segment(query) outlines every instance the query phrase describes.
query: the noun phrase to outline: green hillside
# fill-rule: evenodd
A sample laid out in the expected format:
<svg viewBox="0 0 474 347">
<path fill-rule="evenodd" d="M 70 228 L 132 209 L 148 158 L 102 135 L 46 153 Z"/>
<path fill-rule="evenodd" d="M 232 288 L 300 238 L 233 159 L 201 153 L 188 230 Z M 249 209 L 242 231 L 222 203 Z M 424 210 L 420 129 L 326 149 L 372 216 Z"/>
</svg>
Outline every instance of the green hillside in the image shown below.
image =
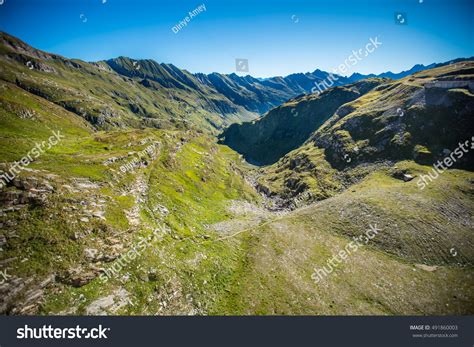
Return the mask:
<svg viewBox="0 0 474 347">
<path fill-rule="evenodd" d="M 248 161 L 261 165 L 272 164 L 288 152 L 301 146 L 308 138 L 311 133 L 319 128 L 342 105 L 360 97 L 385 81 L 382 79 L 370 79 L 343 86 L 329 89 L 319 94 L 304 95 L 288 101 L 282 105 L 273 109 L 263 117 L 255 121 L 238 124 L 233 124 L 223 131 L 220 137 L 222 143 L 227 145 L 244 155 Z"/>
<path fill-rule="evenodd" d="M 430 165 L 452 154 L 461 143 L 467 144 L 462 156 L 454 155 L 454 167 L 462 168 L 472 171 L 473 153 L 465 149 L 472 144 L 474 95 L 468 88 L 425 88 L 432 81 L 472 81 L 474 72 L 474 62 L 467 62 L 458 66 L 450 65 L 421 72 L 397 81 L 391 81 L 381 84 L 359 98 L 341 105 L 327 121 L 306 138 L 303 145 L 282 157 L 273 165 L 263 168 L 260 183 L 264 191 L 285 197 L 293 197 L 304 192 L 313 200 L 329 197 L 353 183 L 380 166 L 391 165 L 400 160 L 412 160 L 420 164 Z M 291 115 L 291 110 L 287 110 L 287 116 Z M 295 110 L 302 106 L 295 104 Z"/>
<path fill-rule="evenodd" d="M 212 132 L 226 125 L 238 121 L 255 119 L 258 115 L 234 104 L 224 96 L 207 87 L 192 88 L 183 84 L 182 80 L 188 78 L 193 80 L 196 86 L 199 82 L 188 73 L 174 67 L 165 69 L 159 64 L 152 61 L 133 61 L 127 58 L 116 59 L 117 63 L 129 68 L 131 72 L 125 73 L 126 69 L 119 70 L 124 74 L 117 73 L 105 62 L 92 63 L 66 58 L 37 50 L 19 40 L 4 33 L 0 33 L 0 78 L 58 105 L 84 118 L 99 130 L 110 130 L 116 128 L 135 128 L 184 129 L 197 128 Z M 160 84 L 147 78 L 147 69 L 156 74 L 161 73 L 166 79 L 166 83 Z"/>
<path fill-rule="evenodd" d="M 0 34 L 0 271 L 0 313 L 11 315 L 237 315 L 461 315 L 474 313 L 473 157 L 472 150 L 474 95 L 468 84 L 474 80 L 474 61 L 437 67 L 396 80 L 372 78 L 329 89 L 323 93 L 284 98 L 305 86 L 314 75 L 264 80 L 220 74 L 195 75 L 171 65 L 147 60 L 137 61 L 124 57 L 92 64 L 39 51 L 6 34 Z M 469 143 L 450 168 L 421 186 L 436 161 L 452 156 L 459 143 Z M 347 246 L 373 226 L 379 233 L 355 249 Z M 333 264 L 327 275 L 317 281 L 315 275 L 343 251 L 346 258 Z M 267 107 L 272 109 L 261 119 L 253 121 Z M 229 125 L 219 140 L 217 132 Z"/>
</svg>

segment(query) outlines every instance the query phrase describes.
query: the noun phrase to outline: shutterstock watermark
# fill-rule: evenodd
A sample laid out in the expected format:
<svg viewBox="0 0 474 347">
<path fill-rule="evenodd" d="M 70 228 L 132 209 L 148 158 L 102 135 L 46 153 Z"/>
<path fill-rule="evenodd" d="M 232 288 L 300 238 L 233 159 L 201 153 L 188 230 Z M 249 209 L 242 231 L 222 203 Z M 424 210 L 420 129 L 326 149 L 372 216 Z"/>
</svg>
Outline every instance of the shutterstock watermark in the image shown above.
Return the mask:
<svg viewBox="0 0 474 347">
<path fill-rule="evenodd" d="M 188 16 L 187 16 L 177 24 L 174 26 L 172 28 L 173 33 L 177 34 L 182 29 L 187 26 L 187 25 L 193 18 L 197 16 L 201 13 L 206 11 L 206 9 L 205 4 L 202 4 L 192 11 L 188 12 Z"/>
<path fill-rule="evenodd" d="M 453 151 L 447 155 L 443 160 L 439 160 L 434 164 L 430 172 L 426 175 L 421 174 L 417 182 L 418 188 L 422 190 L 430 183 L 434 180 L 438 178 L 440 174 L 441 174 L 453 165 L 458 160 L 462 158 L 464 154 L 469 152 L 470 149 L 474 149 L 474 136 L 471 140 L 467 140 L 463 143 L 459 142 L 457 148 Z M 469 148 L 469 144 L 471 145 Z"/>
<path fill-rule="evenodd" d="M 140 237 L 138 242 L 124 255 L 119 258 L 110 268 L 104 269 L 104 273 L 99 276 L 101 282 L 104 283 L 108 282 L 109 279 L 114 277 L 118 275 L 121 270 L 132 261 L 138 257 L 149 245 L 152 241 L 162 236 L 163 233 L 168 233 L 170 229 L 166 226 L 162 225 L 159 228 L 155 229 L 151 235 L 147 237 Z"/>
<path fill-rule="evenodd" d="M 347 260 L 350 255 L 355 252 L 363 245 L 369 244 L 367 243 L 376 236 L 381 229 L 377 228 L 376 223 L 374 226 L 370 225 L 368 230 L 364 234 L 357 237 L 353 237 L 353 241 L 349 242 L 345 247 L 336 254 L 326 261 L 326 265 L 321 268 L 315 270 L 311 277 L 316 283 L 318 283 L 327 276 L 332 273 L 337 266 L 343 262 Z"/>
<path fill-rule="evenodd" d="M 374 38 L 376 39 L 370 38 L 368 43 L 365 45 L 365 49 L 361 48 L 357 51 L 353 50 L 351 54 L 345 59 L 343 64 L 340 64 L 337 68 L 333 69 L 333 73 L 331 73 L 324 79 L 320 82 L 315 82 L 315 86 L 311 90 L 312 93 L 320 93 L 326 89 L 332 87 L 339 78 L 333 74 L 341 75 L 346 73 L 353 66 L 354 66 L 365 57 L 374 52 L 378 47 L 382 45 L 382 42 L 378 41 L 378 36 Z"/>
<path fill-rule="evenodd" d="M 249 72 L 249 64 L 248 59 L 241 58 L 237 58 L 235 61 L 236 67 L 236 71 L 239 72 Z"/>
<path fill-rule="evenodd" d="M 41 327 L 34 327 L 32 328 L 27 325 L 23 325 L 25 326 L 17 329 L 17 339 L 83 339 L 108 339 L 106 333 L 112 329 L 103 327 L 100 325 L 96 328 L 82 328 L 78 325 L 74 328 L 54 328 L 50 325 L 44 325 Z"/>
<path fill-rule="evenodd" d="M 40 143 L 36 143 L 34 147 L 23 158 L 18 161 L 15 161 L 10 167 L 7 172 L 3 173 L 0 177 L 0 189 L 7 185 L 10 182 L 23 170 L 47 150 L 58 144 L 64 136 L 58 131 L 53 131 L 53 135 L 49 137 L 48 141 L 43 141 Z"/>
</svg>

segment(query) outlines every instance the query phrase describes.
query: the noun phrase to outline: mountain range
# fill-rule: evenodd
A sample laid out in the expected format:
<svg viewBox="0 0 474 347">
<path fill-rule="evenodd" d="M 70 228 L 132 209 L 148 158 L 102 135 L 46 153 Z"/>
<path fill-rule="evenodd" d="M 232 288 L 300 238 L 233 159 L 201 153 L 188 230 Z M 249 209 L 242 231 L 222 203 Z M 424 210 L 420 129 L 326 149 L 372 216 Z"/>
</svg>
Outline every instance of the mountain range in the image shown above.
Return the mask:
<svg viewBox="0 0 474 347">
<path fill-rule="evenodd" d="M 341 76 L 332 87 L 313 94 L 314 83 L 330 76 L 324 71 L 263 79 L 233 74 L 192 74 L 173 65 L 124 57 L 96 62 L 86 62 L 39 50 L 6 33 L 0 33 L 0 314 L 18 315 L 461 315 L 474 313 L 474 189 L 473 124 L 474 110 L 474 59 L 463 59 L 427 66 L 419 65 L 399 74 Z M 377 230 L 377 236 L 361 243 L 368 230 Z"/>
<path fill-rule="evenodd" d="M 89 63 L 74 59 L 69 59 L 35 49 L 22 41 L 5 33 L 0 33 L 0 42 L 3 48 L 2 57 L 10 69 L 9 73 L 5 72 L 2 77 L 46 98 L 85 118 L 95 127 L 105 129 L 130 126 L 175 127 L 186 128 L 192 125 L 209 130 L 219 130 L 233 123 L 252 120 L 257 118 L 273 108 L 296 96 L 311 93 L 317 82 L 327 80 L 331 73 L 319 70 L 309 73 L 292 74 L 285 77 L 275 77 L 262 80 L 248 76 L 229 75 L 214 73 L 206 75 L 201 73 L 194 74 L 170 64 L 161 64 L 151 60 L 135 60 L 124 57 Z M 333 85 L 342 85 L 370 77 L 400 78 L 428 67 L 416 64 L 412 69 L 396 74 L 389 72 L 377 76 L 354 74 L 349 77 L 339 76 Z M 59 86 L 43 85 L 48 82 L 39 77 L 34 81 L 23 74 L 26 71 L 47 73 L 58 80 Z M 12 76 L 13 71 L 24 72 L 18 76 Z M 435 65 L 442 66 L 454 61 Z"/>
</svg>

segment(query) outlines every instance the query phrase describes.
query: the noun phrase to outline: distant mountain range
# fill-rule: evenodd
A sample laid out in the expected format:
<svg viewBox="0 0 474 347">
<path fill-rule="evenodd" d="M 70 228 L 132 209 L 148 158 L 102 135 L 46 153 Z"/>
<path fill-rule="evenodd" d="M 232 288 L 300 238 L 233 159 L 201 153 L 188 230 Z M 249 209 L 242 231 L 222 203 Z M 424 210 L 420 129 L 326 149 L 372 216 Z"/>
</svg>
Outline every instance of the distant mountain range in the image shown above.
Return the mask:
<svg viewBox="0 0 474 347">
<path fill-rule="evenodd" d="M 418 64 L 414 65 L 411 69 L 399 72 L 400 73 L 394 73 L 390 71 L 385 72 L 380 74 L 369 74 L 365 75 L 357 73 L 353 73 L 348 79 L 351 83 L 362 79 L 376 77 L 382 78 L 399 79 L 420 71 L 430 69 L 435 67 L 440 66 L 446 65 L 451 63 L 451 61 L 447 62 L 438 64 L 434 63 L 428 65 Z"/>
<path fill-rule="evenodd" d="M 297 73 L 282 77 L 259 79 L 249 76 L 216 73 L 206 74 L 198 73 L 194 74 L 170 64 L 159 63 L 153 60 L 135 60 L 125 57 L 90 63 L 75 59 L 69 59 L 56 54 L 51 54 L 34 48 L 19 39 L 5 33 L 0 33 L 0 58 L 8 69 L 0 71 L 0 78 L 13 83 L 30 92 L 45 98 L 88 120 L 97 129 L 108 129 L 117 127 L 140 126 L 163 128 L 183 128 L 196 127 L 214 132 L 222 129 L 233 123 L 254 120 L 274 108 L 295 97 L 310 93 L 317 83 L 327 80 L 331 73 L 319 70 L 309 73 Z M 349 77 L 338 76 L 333 86 L 351 83 L 374 75 L 353 74 Z M 428 67 L 417 65 L 410 70 L 396 74 L 389 72 L 376 76 L 380 77 L 399 78 Z"/>
<path fill-rule="evenodd" d="M 437 64 L 424 65 L 418 64 L 408 70 L 396 73 L 390 71 L 379 74 L 370 74 L 366 75 L 355 73 L 348 77 L 342 76 L 317 69 L 312 72 L 291 74 L 285 77 L 255 78 L 249 75 L 245 76 L 240 76 L 234 73 L 230 74 L 212 73 L 207 75 L 202 73 L 191 74 L 187 70 L 182 70 L 171 64 L 158 63 L 152 60 L 142 60 L 134 61 L 125 57 L 107 60 L 105 63 L 118 73 L 131 77 L 139 77 L 144 79 L 143 83 L 148 86 L 158 83 L 157 87 L 188 89 L 194 90 L 201 94 L 205 94 L 206 87 L 223 95 L 234 104 L 242 107 L 251 112 L 262 114 L 292 98 L 300 95 L 314 92 L 316 84 L 328 80 L 331 75 L 335 76 L 334 81 L 330 86 L 338 86 L 356 82 L 363 79 L 376 77 L 383 78 L 399 79 L 420 71 L 449 64 L 453 62 L 468 60 L 463 58 Z"/>
<path fill-rule="evenodd" d="M 464 87 L 460 91 L 452 90 L 448 92 L 443 89 L 437 93 L 425 91 L 424 84 L 436 80 L 459 80 L 462 86 L 473 72 L 473 62 L 463 60 L 463 64 L 435 64 L 433 68 L 426 70 L 421 64 L 413 67 L 417 72 L 395 81 L 388 76 L 397 77 L 407 72 L 398 74 L 386 73 L 379 75 L 385 77 L 370 77 L 342 86 L 337 86 L 318 93 L 296 97 L 273 109 L 258 120 L 231 125 L 220 134 L 220 141 L 243 155 L 247 161 L 259 165 L 274 164 L 285 155 L 301 146 L 310 138 L 318 138 L 321 147 L 329 147 L 328 142 L 341 137 L 343 142 L 347 136 L 346 132 L 348 128 L 355 134 L 353 142 L 360 141 L 367 136 L 368 129 L 381 138 L 372 139 L 364 144 L 372 143 L 373 148 L 367 151 L 372 154 L 387 141 L 393 144 L 401 139 L 382 139 L 382 130 L 393 137 L 395 129 L 404 141 L 417 135 L 419 143 L 429 148 L 426 153 L 435 152 L 437 156 L 446 147 L 451 148 L 458 141 L 470 135 L 463 130 L 471 128 L 469 117 L 472 113 L 472 94 Z M 390 153 L 385 152 L 382 158 L 405 156 L 412 159 L 415 152 L 415 146 L 405 149 L 393 147 Z M 400 118 L 396 113 L 405 113 L 404 121 L 408 121 L 408 109 L 414 124 L 409 137 L 400 126 Z M 439 137 L 448 138 L 448 133 L 457 133 L 452 142 L 446 143 L 444 148 L 439 147 Z M 323 133 L 323 124 L 332 126 L 337 129 L 326 136 L 315 137 L 317 133 Z M 382 122 L 378 119 L 368 122 L 365 117 L 375 115 L 388 118 Z M 448 126 L 453 117 L 466 117 L 455 125 Z M 425 135 L 428 126 L 432 127 L 429 133 L 436 134 L 433 138 Z M 432 117 L 438 114 L 443 114 L 443 122 Z M 421 117 L 421 109 L 426 120 L 422 122 L 416 117 Z M 339 165 L 341 160 L 340 156 L 332 164 Z M 373 129 L 373 125 L 380 122 L 378 129 Z M 452 110 L 454 104 L 458 106 L 458 110 Z M 362 109 L 361 104 L 370 105 Z M 376 105 L 371 99 L 379 100 Z M 336 153 L 340 148 L 332 148 Z M 424 156 L 419 154 L 418 159 Z M 409 93 L 404 89 L 410 89 Z"/>
</svg>

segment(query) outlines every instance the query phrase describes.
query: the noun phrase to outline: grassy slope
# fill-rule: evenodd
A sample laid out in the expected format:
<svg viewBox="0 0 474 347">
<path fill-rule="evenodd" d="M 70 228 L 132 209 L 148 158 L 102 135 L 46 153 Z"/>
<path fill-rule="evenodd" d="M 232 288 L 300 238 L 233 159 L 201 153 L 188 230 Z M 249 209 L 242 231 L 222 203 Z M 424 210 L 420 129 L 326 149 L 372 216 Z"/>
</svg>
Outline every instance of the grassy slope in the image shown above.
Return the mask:
<svg viewBox="0 0 474 347">
<path fill-rule="evenodd" d="M 32 148 L 35 142 L 47 139 L 50 135 L 50 129 L 59 129 L 66 135 L 65 139 L 40 157 L 28 167 L 34 171 L 22 171 L 20 178 L 31 176 L 48 181 L 55 189 L 44 206 L 27 206 L 19 211 L 7 212 L 2 218 L 3 232 L 7 237 L 7 245 L 1 253 L 2 259 L 17 257 L 8 267 L 8 273 L 14 277 L 31 278 L 37 283 L 50 273 L 62 278 L 69 269 L 79 269 L 84 274 L 96 267 L 110 267 L 113 263 L 91 263 L 84 259 L 85 248 L 96 248 L 107 254 L 113 253 L 112 240 L 119 240 L 119 254 L 123 254 L 135 244 L 140 235 L 151 235 L 151 230 L 161 225 L 167 225 L 171 230 L 122 271 L 119 277 L 102 284 L 97 278 L 81 288 L 74 288 L 59 282 L 48 288 L 49 297 L 40 309 L 40 313 L 55 313 L 75 306 L 80 313 L 95 299 L 123 285 L 122 275 L 130 277 L 124 286 L 133 296 L 134 305 L 126 309 L 136 313 L 156 314 L 162 306 L 157 306 L 160 302 L 169 301 L 167 309 L 174 313 L 192 313 L 196 310 L 206 310 L 212 303 L 212 297 L 222 292 L 222 284 L 232 271 L 241 251 L 224 244 L 202 245 L 203 240 L 218 238 L 218 234 L 205 226 L 230 218 L 227 205 L 233 200 L 256 200 L 258 195 L 243 181 L 242 174 L 233 162 L 238 160 L 237 154 L 222 146 L 218 146 L 208 137 L 192 132 L 150 130 L 135 130 L 93 133 L 85 121 L 53 104 L 11 85 L 1 89 L 0 119 L 2 123 L 1 131 L 2 163 L 18 160 Z M 161 143 L 155 159 L 147 157 L 148 166 L 121 175 L 119 167 L 134 158 L 149 145 L 141 143 L 145 138 Z M 34 118 L 22 119 L 13 111 L 24 108 L 35 111 Z M 105 219 L 90 217 L 85 210 L 102 210 Z M 129 217 L 134 208 L 139 221 L 136 226 Z M 106 166 L 103 161 L 113 157 L 124 158 Z M 143 280 L 151 270 L 156 277 L 153 281 Z M 147 300 L 151 294 L 155 295 L 154 306 L 148 306 Z M 85 300 L 77 302 L 79 294 L 85 295 Z M 92 186 L 78 189 L 83 182 Z M 159 213 L 162 207 L 171 213 Z M 74 241 L 74 234 L 84 235 Z M 80 221 L 86 215 L 88 222 Z M 200 304 L 189 303 L 191 299 Z M 180 294 L 172 296 L 178 289 Z"/>
<path fill-rule="evenodd" d="M 155 88 L 144 86 L 138 76 L 132 78 L 120 75 L 103 63 L 91 64 L 83 61 L 65 58 L 38 51 L 27 45 L 29 51 L 18 51 L 0 43 L 0 79 L 19 85 L 24 89 L 41 96 L 54 103 L 62 106 L 86 119 L 99 129 L 108 130 L 118 127 L 131 127 L 136 128 L 145 127 L 186 129 L 193 127 L 214 132 L 219 128 L 234 122 L 254 119 L 256 115 L 232 104 L 227 98 L 204 86 L 199 91 L 184 87 L 178 81 L 174 81 L 178 87 L 163 88 L 160 84 Z M 10 38 L 17 45 L 21 45 L 17 39 Z M 215 105 L 221 105 L 225 111 L 218 109 Z M 169 74 L 168 79 L 174 79 Z"/>
<path fill-rule="evenodd" d="M 333 198 L 314 204 L 259 228 L 251 230 L 234 242 L 247 250 L 247 256 L 228 287 L 230 293 L 220 301 L 214 313 L 239 314 L 424 314 L 472 314 L 474 299 L 472 213 L 473 209 L 472 188 L 469 182 L 474 176 L 465 172 L 455 170 L 444 175 L 423 191 L 417 190 L 415 181 L 407 183 L 394 179 L 384 171 L 373 173 L 349 190 Z M 363 234 L 370 224 L 376 224 L 382 231 L 366 246 L 354 253 L 332 273 L 317 285 L 311 278 L 314 269 L 327 266 L 326 262 L 356 236 Z M 404 161 L 403 166 L 417 172 L 426 172 L 428 168 Z M 422 269 L 414 264 L 429 264 L 437 266 L 435 271 Z M 457 250 L 454 257 L 451 248 Z"/>
<path fill-rule="evenodd" d="M 472 313 L 474 247 L 472 213 L 473 207 L 472 171 L 450 170 L 422 191 L 415 184 L 421 174 L 427 174 L 431 167 L 416 164 L 411 160 L 399 161 L 406 158 L 422 161 L 417 152 L 422 148 L 433 158 L 440 158 L 440 152 L 445 148 L 455 149 L 458 141 L 469 139 L 472 129 L 472 95 L 463 88 L 440 92 L 441 107 L 425 106 L 423 84 L 434 79 L 472 79 L 472 61 L 460 66 L 445 66 L 382 85 L 363 96 L 342 106 L 304 145 L 286 155 L 273 165 L 261 169 L 258 181 L 264 191 L 291 201 L 296 197 L 302 203 L 327 199 L 262 227 L 247 231 L 240 242 L 247 251 L 247 256 L 229 288 L 229 295 L 221 301 L 217 312 L 252 314 L 410 314 Z M 322 283 L 316 285 L 310 277 L 315 268 L 323 267 L 328 259 L 351 240 L 352 236 L 362 234 L 372 222 L 384 230 L 368 246 L 354 254 Z M 397 175 L 409 174 L 416 177 L 410 183 L 393 177 Z M 472 160 L 465 154 L 463 165 L 468 168 Z M 397 108 L 404 109 L 405 117 L 397 115 Z"/>
<path fill-rule="evenodd" d="M 246 187 L 240 176 L 228 169 L 229 162 L 236 159 L 235 155 L 214 145 L 209 146 L 207 139 L 197 138 L 183 145 L 175 157 L 175 162 L 165 146 L 158 160 L 151 165 L 145 174 L 150 188 L 140 210 L 143 224 L 139 227 L 147 230 L 143 235 L 149 235 L 150 231 L 164 224 L 170 228 L 170 232 L 151 244 L 137 259 L 123 268 L 118 276 L 103 286 L 98 279 L 81 288 L 69 288 L 60 295 L 53 295 L 43 308 L 42 313 L 57 312 L 78 304 L 76 299 L 82 294 L 85 298 L 78 308 L 78 313 L 84 312 L 85 307 L 95 300 L 119 288 L 125 288 L 131 295 L 132 304 L 115 313 L 130 314 L 187 314 L 206 313 L 212 304 L 215 296 L 222 295 L 223 286 L 241 256 L 239 250 L 227 245 L 218 243 L 209 245 L 202 244 L 205 239 L 219 237 L 214 232 L 207 230 L 205 226 L 212 223 L 225 220 L 230 217 L 225 207 L 231 199 L 256 199 L 254 193 Z M 157 206 L 164 206 L 171 214 L 165 215 L 158 213 Z M 201 156 L 196 152 L 200 152 L 208 157 L 208 163 L 203 163 Z M 130 245 L 141 232 L 134 230 Z M 206 177 L 206 183 L 202 182 L 201 177 Z M 114 264 L 109 263 L 106 268 Z"/>
<path fill-rule="evenodd" d="M 29 206 L 2 216 L 2 233 L 7 234 L 7 244 L 0 255 L 4 259 L 18 257 L 8 265 L 8 274 L 39 282 L 49 273 L 63 277 L 69 269 L 78 269 L 83 273 L 112 266 L 118 261 L 92 263 L 84 258 L 85 248 L 97 248 L 106 254 L 125 254 L 141 236 L 147 236 L 160 225 L 166 225 L 171 230 L 152 243 L 140 256 L 121 270 L 118 276 L 103 284 L 97 278 L 78 289 L 58 281 L 47 287 L 38 312 L 42 314 L 67 313 L 88 313 L 92 304 L 124 288 L 131 302 L 107 313 L 126 314 L 461 314 L 474 312 L 473 303 L 472 172 L 454 170 L 446 173 L 422 191 L 417 190 L 416 180 L 406 183 L 391 177 L 391 171 L 381 166 L 352 168 L 344 173 L 329 165 L 322 150 L 314 151 L 314 145 L 306 145 L 294 152 L 309 160 L 289 163 L 298 158 L 289 155 L 287 165 L 296 169 L 284 174 L 301 175 L 318 198 L 334 197 L 271 221 L 264 221 L 259 227 L 239 228 L 223 235 L 215 231 L 208 225 L 230 220 L 234 217 L 227 207 L 236 199 L 257 203 L 259 198 L 243 179 L 237 154 L 225 147 L 217 145 L 209 137 L 192 131 L 134 130 L 95 132 L 82 118 L 13 85 L 2 83 L 0 87 L 1 162 L 17 161 L 30 150 L 36 141 L 45 140 L 53 129 L 60 129 L 67 136 L 62 142 L 43 155 L 19 176 L 34 176 L 48 181 L 55 189 L 43 206 Z M 371 243 L 354 254 L 322 283 L 316 285 L 311 278 L 314 268 L 321 266 L 354 235 L 360 235 L 373 222 L 383 230 Z M 133 159 L 148 145 L 141 142 L 147 138 L 160 143 L 156 158 L 146 158 L 148 166 L 121 175 L 119 167 Z M 415 175 L 427 172 L 429 168 L 406 161 L 397 164 L 399 168 Z M 278 171 L 287 169 L 271 166 L 268 177 L 278 187 L 286 180 Z M 87 210 L 103 210 L 105 220 L 89 216 Z M 362 181 L 337 195 L 355 179 L 363 177 Z M 19 118 L 25 109 L 33 112 L 33 118 Z M 414 264 L 437 266 L 434 271 L 418 268 Z M 102 162 L 113 157 L 123 158 L 107 166 Z M 73 241 L 75 232 L 85 235 Z M 86 215 L 89 221 L 81 221 Z"/>
<path fill-rule="evenodd" d="M 466 89 L 439 90 L 437 100 L 441 103 L 435 106 L 431 102 L 433 92 L 428 92 L 423 87 L 425 83 L 435 80 L 472 79 L 474 62 L 468 61 L 460 65 L 450 65 L 420 72 L 397 81 L 391 81 L 378 86 L 362 96 L 341 106 L 324 124 L 311 135 L 303 145 L 284 156 L 275 164 L 262 168 L 259 183 L 273 194 L 288 198 L 292 198 L 303 192 L 311 193 L 311 198 L 306 200 L 320 200 L 334 195 L 381 165 L 388 165 L 401 160 L 414 160 L 422 164 L 430 164 L 445 157 L 445 148 L 454 151 L 460 141 L 469 140 L 474 129 L 472 120 L 474 105 L 474 95 Z M 472 170 L 473 155 L 471 150 L 456 164 L 465 169 Z M 374 165 L 382 162 L 386 164 Z"/>
</svg>

